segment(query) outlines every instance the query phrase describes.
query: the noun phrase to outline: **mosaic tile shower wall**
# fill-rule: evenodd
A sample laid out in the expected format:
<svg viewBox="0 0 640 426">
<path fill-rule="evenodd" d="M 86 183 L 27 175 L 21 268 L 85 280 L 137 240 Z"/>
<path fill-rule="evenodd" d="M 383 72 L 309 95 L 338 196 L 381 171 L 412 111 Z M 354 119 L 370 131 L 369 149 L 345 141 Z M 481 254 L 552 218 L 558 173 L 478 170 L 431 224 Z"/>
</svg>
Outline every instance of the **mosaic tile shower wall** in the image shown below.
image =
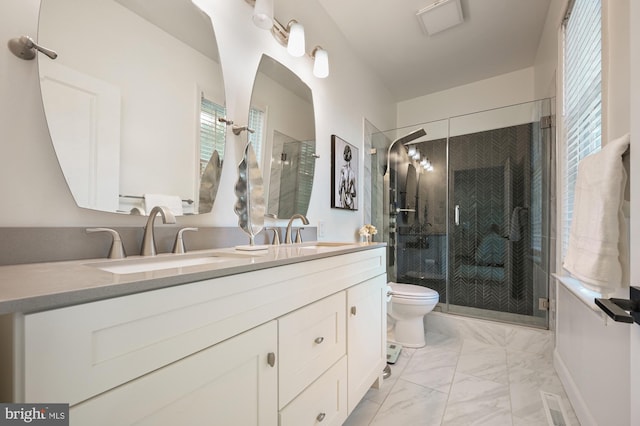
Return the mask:
<svg viewBox="0 0 640 426">
<path fill-rule="evenodd" d="M 449 164 L 450 168 L 449 179 L 450 238 L 449 243 L 450 274 L 451 282 L 449 300 L 452 304 L 526 315 L 533 315 L 533 276 L 530 252 L 531 240 L 529 212 L 531 201 L 531 156 L 532 124 L 527 124 L 450 138 Z"/>
<path fill-rule="evenodd" d="M 397 215 L 398 233 L 397 273 L 399 281 L 422 285 L 439 291 L 441 303 L 526 315 L 534 315 L 533 275 L 531 257 L 531 222 L 529 218 L 532 191 L 531 179 L 532 123 L 453 137 L 450 137 L 447 157 L 447 140 L 443 139 L 420 143 L 417 148 L 435 165 L 432 173 L 418 173 L 414 202 L 413 184 L 402 186 L 403 175 L 397 186 L 401 205 L 411 206 L 414 211 Z M 447 273 L 451 282 L 447 286 Z M 414 172 L 408 167 L 408 174 Z"/>
</svg>

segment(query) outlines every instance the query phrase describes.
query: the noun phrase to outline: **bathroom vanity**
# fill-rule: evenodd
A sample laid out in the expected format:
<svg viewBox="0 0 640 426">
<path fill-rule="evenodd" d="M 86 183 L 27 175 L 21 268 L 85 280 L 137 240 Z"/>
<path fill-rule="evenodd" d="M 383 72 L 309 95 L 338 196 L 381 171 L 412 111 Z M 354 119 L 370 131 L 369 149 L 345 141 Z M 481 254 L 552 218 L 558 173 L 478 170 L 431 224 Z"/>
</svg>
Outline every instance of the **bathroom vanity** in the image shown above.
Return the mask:
<svg viewBox="0 0 640 426">
<path fill-rule="evenodd" d="M 384 244 L 332 244 L 312 242 L 299 245 L 283 245 L 252 253 L 223 250 L 112 261 L 100 260 L 0 267 L 1 356 L 12 362 L 2 362 L 3 401 L 43 403 L 69 403 L 71 425 L 179 424 L 266 425 L 342 424 L 370 387 L 380 383 L 386 359 L 386 248 Z"/>
</svg>

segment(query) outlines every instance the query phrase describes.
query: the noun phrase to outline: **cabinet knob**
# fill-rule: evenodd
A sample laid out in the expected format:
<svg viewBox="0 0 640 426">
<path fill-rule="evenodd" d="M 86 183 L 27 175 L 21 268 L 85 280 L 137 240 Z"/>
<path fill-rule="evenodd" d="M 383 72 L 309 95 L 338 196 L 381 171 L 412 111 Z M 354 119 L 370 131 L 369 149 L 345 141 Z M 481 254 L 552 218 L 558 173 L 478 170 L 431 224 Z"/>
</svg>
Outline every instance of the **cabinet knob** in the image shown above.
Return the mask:
<svg viewBox="0 0 640 426">
<path fill-rule="evenodd" d="M 316 419 L 318 422 L 322 422 L 325 419 L 326 415 L 326 414 L 322 412 L 317 415 Z"/>
<path fill-rule="evenodd" d="M 350 309 L 350 311 L 351 315 L 355 316 L 357 312 L 357 310 L 356 306 L 352 306 Z"/>
<path fill-rule="evenodd" d="M 267 364 L 268 362 L 269 366 L 274 367 L 275 365 L 276 356 L 275 353 L 271 352 L 267 354 Z"/>
<path fill-rule="evenodd" d="M 314 341 L 316 344 L 320 344 L 324 341 L 324 337 L 318 337 L 314 339 Z"/>
</svg>

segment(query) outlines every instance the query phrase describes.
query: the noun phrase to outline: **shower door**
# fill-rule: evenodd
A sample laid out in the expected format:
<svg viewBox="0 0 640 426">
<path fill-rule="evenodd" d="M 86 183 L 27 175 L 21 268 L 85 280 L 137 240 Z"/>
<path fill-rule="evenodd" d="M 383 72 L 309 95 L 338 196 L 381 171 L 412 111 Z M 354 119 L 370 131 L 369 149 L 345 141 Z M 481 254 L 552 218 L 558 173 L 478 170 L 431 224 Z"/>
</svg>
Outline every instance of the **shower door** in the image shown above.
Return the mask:
<svg viewBox="0 0 640 426">
<path fill-rule="evenodd" d="M 542 210 L 543 198 L 548 207 L 548 161 L 544 161 L 550 151 L 539 121 L 540 104 L 533 103 L 492 111 L 478 127 L 476 115 L 451 118 L 449 145 L 448 236 L 448 275 L 446 312 L 461 314 L 511 322 L 547 327 L 548 267 L 549 243 L 542 233 L 548 229 L 548 214 Z M 517 124 L 494 128 L 489 123 L 499 117 L 518 116 L 524 110 L 528 118 Z M 533 121 L 530 117 L 531 111 L 535 112 Z"/>
</svg>

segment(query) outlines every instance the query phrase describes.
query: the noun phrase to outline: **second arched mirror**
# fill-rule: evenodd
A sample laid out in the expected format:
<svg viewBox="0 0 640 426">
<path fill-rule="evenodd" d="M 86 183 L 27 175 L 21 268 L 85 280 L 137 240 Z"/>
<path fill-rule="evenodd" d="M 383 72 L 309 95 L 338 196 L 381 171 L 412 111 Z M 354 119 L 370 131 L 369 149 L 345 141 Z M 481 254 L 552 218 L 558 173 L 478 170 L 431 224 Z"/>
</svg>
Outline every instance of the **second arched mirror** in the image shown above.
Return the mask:
<svg viewBox="0 0 640 426">
<path fill-rule="evenodd" d="M 284 219 L 298 213 L 307 215 L 313 182 L 316 156 L 314 108 L 311 89 L 294 73 L 269 56 L 263 55 L 258 68 L 253 88 L 249 118 L 249 126 L 254 132 L 249 134 L 249 141 L 253 146 L 264 177 L 264 188 L 268 214 Z"/>
</svg>

